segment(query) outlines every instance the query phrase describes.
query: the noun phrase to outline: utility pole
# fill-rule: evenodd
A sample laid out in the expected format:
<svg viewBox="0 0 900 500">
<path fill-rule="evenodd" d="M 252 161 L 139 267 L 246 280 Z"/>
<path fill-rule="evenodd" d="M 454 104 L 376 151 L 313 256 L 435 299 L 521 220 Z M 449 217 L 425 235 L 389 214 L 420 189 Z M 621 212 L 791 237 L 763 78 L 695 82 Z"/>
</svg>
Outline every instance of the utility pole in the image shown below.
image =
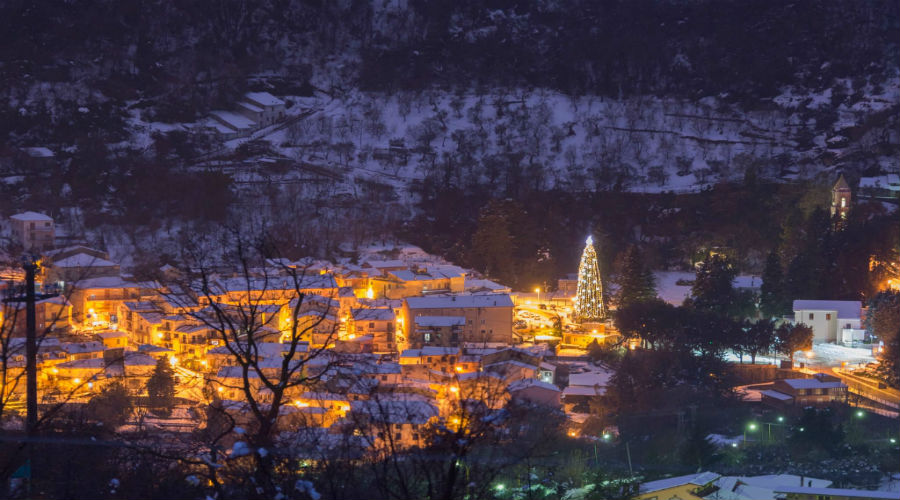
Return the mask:
<svg viewBox="0 0 900 500">
<path fill-rule="evenodd" d="M 632 465 L 630 450 L 629 442 L 627 440 L 625 444 L 626 446 L 626 452 L 629 470 L 630 476 L 633 478 L 634 475 Z"/>
<path fill-rule="evenodd" d="M 26 431 L 29 438 L 34 436 L 37 426 L 37 370 L 36 361 L 37 355 L 35 298 L 35 276 L 38 265 L 33 257 L 27 256 L 23 264 L 26 275 L 26 292 L 25 296 L 26 304 Z"/>
</svg>

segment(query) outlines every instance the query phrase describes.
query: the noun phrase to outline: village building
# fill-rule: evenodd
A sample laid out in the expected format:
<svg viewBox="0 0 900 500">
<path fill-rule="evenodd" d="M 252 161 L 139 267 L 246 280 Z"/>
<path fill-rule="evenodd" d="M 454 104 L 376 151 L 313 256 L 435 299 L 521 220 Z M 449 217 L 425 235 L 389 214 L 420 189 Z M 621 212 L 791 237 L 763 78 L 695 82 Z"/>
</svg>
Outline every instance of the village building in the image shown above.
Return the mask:
<svg viewBox="0 0 900 500">
<path fill-rule="evenodd" d="M 38 250 L 50 248 L 54 245 L 55 237 L 54 220 L 50 217 L 44 214 L 29 211 L 13 215 L 10 218 L 13 239 L 25 249 L 30 250 L 34 249 Z"/>
<path fill-rule="evenodd" d="M 803 407 L 812 406 L 821 406 L 846 402 L 848 397 L 848 386 L 842 382 L 840 378 L 822 373 L 817 373 L 812 378 L 796 379 L 780 379 L 773 382 L 772 389 L 760 391 L 762 398 L 762 402 L 776 407 L 789 406 Z"/>
<path fill-rule="evenodd" d="M 458 318 L 450 321 L 455 323 L 460 317 L 465 318 L 465 323 L 458 332 L 454 340 L 452 336 L 452 329 L 455 325 L 440 328 L 450 328 L 450 339 L 441 341 L 451 345 L 460 345 L 465 342 L 474 343 L 495 343 L 510 344 L 512 339 L 513 305 L 509 295 L 497 294 L 481 294 L 420 297 L 409 297 L 404 300 L 401 313 L 405 339 L 409 347 L 420 347 L 428 344 L 424 336 L 430 330 L 417 328 L 416 318 L 421 316 L 430 317 L 440 316 Z"/>
<path fill-rule="evenodd" d="M 862 303 L 858 301 L 814 300 L 795 300 L 793 304 L 794 322 L 806 324 L 812 328 L 814 333 L 813 342 L 840 342 L 849 344 L 855 341 L 862 341 L 865 336 L 865 331 L 862 327 Z"/>
</svg>

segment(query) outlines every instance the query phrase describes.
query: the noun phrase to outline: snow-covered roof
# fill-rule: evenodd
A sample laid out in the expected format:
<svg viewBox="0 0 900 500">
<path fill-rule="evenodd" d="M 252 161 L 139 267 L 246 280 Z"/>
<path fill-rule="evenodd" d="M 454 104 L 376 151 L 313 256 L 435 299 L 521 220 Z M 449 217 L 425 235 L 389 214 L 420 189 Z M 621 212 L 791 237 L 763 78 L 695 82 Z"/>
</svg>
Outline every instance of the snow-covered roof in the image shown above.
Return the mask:
<svg viewBox="0 0 900 500">
<path fill-rule="evenodd" d="M 827 488 L 833 483 L 829 480 L 789 474 L 768 474 L 770 475 L 748 476 L 741 476 L 737 478 L 742 482 L 754 486 L 774 489 L 783 486 L 788 486 L 799 485 L 801 481 L 806 485 L 812 485 L 806 487 Z"/>
<path fill-rule="evenodd" d="M 392 321 L 396 318 L 392 309 L 383 309 L 375 308 L 371 309 L 361 308 L 355 308 L 351 310 L 351 315 L 355 321 Z"/>
<path fill-rule="evenodd" d="M 46 215 L 39 213 L 31 211 L 25 212 L 13 215 L 9 218 L 19 221 L 36 222 L 51 222 L 54 220 L 52 218 Z"/>
<path fill-rule="evenodd" d="M 602 396 L 606 391 L 605 387 L 573 386 L 567 386 L 562 393 L 563 397 L 570 396 L 587 396 L 591 397 L 598 396 Z"/>
<path fill-rule="evenodd" d="M 124 356 L 124 364 L 127 366 L 155 366 L 157 363 L 157 359 L 145 354 L 137 352 L 130 352 Z"/>
<path fill-rule="evenodd" d="M 118 265 L 116 263 L 84 253 L 78 253 L 52 263 L 53 267 L 66 268 L 76 268 L 99 267 L 114 267 Z"/>
<path fill-rule="evenodd" d="M 324 274 L 322 275 L 305 275 L 297 277 L 296 284 L 293 278 L 280 277 L 252 277 L 248 279 L 244 277 L 221 278 L 215 281 L 218 286 L 212 288 L 214 292 L 264 291 L 284 290 L 288 291 L 310 289 L 337 288 L 337 282 L 332 274 Z"/>
<path fill-rule="evenodd" d="M 479 295 L 461 295 L 441 296 L 419 297 L 410 297 L 405 300 L 410 309 L 430 309 L 453 308 L 479 308 L 502 307 L 513 307 L 513 303 L 509 295 L 505 294 L 483 294 Z"/>
<path fill-rule="evenodd" d="M 264 111 L 263 109 L 253 104 L 245 102 L 239 102 L 237 105 L 242 108 L 255 113 L 260 113 Z"/>
<path fill-rule="evenodd" d="M 783 379 L 782 381 L 794 389 L 823 389 L 848 387 L 840 381 L 823 381 L 816 378 L 810 378 L 808 379 Z"/>
<path fill-rule="evenodd" d="M 87 342 L 73 343 L 61 343 L 61 349 L 69 354 L 87 353 L 101 351 L 105 349 L 104 345 L 98 341 L 85 341 Z"/>
<path fill-rule="evenodd" d="M 244 116 L 234 112 L 221 110 L 211 111 L 210 114 L 224 123 L 236 130 L 245 130 L 255 128 L 256 123 Z"/>
<path fill-rule="evenodd" d="M 760 390 L 760 394 L 782 401 L 788 401 L 794 398 L 789 395 L 773 390 Z"/>
<path fill-rule="evenodd" d="M 509 291 L 510 288 L 490 280 L 484 279 L 467 279 L 465 285 L 467 289 L 481 289 L 481 288 L 494 291 Z"/>
<path fill-rule="evenodd" d="M 535 379 L 523 379 L 511 383 L 508 387 L 508 391 L 513 392 L 523 390 L 534 387 L 555 392 L 561 392 L 559 388 L 552 384 Z"/>
<path fill-rule="evenodd" d="M 272 106 L 283 105 L 286 103 L 284 101 L 278 98 L 267 92 L 249 92 L 245 94 L 245 98 L 250 101 L 257 104 L 264 106 Z"/>
<path fill-rule="evenodd" d="M 106 366 L 106 361 L 101 358 L 91 358 L 89 359 L 82 359 L 69 361 L 56 365 L 60 368 L 88 369 L 91 368 L 100 369 Z"/>
<path fill-rule="evenodd" d="M 452 355 L 456 355 L 460 352 L 459 348 L 455 347 L 424 346 L 420 350 L 422 356 L 435 356 Z"/>
<path fill-rule="evenodd" d="M 778 493 L 813 496 L 829 498 L 841 497 L 854 498 L 877 499 L 897 499 L 897 491 L 863 490 L 839 488 L 806 487 L 794 486 L 779 486 L 773 490 Z"/>
<path fill-rule="evenodd" d="M 106 331 L 95 334 L 102 339 L 108 339 L 126 337 L 129 335 L 125 332 L 119 331 Z"/>
<path fill-rule="evenodd" d="M 860 178 L 859 185 L 860 188 L 883 188 L 893 190 L 900 190 L 900 175 L 896 174 L 888 174 L 874 177 L 864 177 Z"/>
<path fill-rule="evenodd" d="M 106 277 L 101 277 L 79 280 L 71 285 L 77 289 L 97 289 L 120 288 L 137 288 L 138 284 L 133 282 L 127 281 L 119 276 L 110 276 Z"/>
<path fill-rule="evenodd" d="M 174 350 L 161 346 L 154 345 L 150 344 L 142 344 L 138 346 L 138 352 L 153 353 L 159 353 L 174 352 Z"/>
<path fill-rule="evenodd" d="M 862 305 L 860 301 L 821 300 L 793 300 L 793 311 L 837 311 L 837 319 L 859 319 L 861 315 L 861 311 Z"/>
<path fill-rule="evenodd" d="M 45 147 L 28 147 L 24 149 L 29 156 L 36 158 L 45 158 L 54 157 L 55 153 L 51 150 Z"/>
<path fill-rule="evenodd" d="M 711 472 L 700 472 L 702 473 L 692 474 L 643 483 L 640 487 L 640 493 L 643 494 L 658 491 L 689 484 L 700 486 L 705 485 L 719 478 L 719 474 Z"/>
<path fill-rule="evenodd" d="M 394 267 L 403 268 L 407 267 L 406 263 L 401 260 L 368 260 L 364 262 L 364 265 L 377 269 L 393 268 Z"/>
<path fill-rule="evenodd" d="M 592 387 L 596 386 L 603 387 L 607 386 L 613 374 L 607 371 L 591 371 L 593 372 L 579 373 L 570 373 L 569 378 L 569 386 L 581 386 Z"/>
<path fill-rule="evenodd" d="M 355 401 L 351 402 L 351 412 L 363 414 L 374 420 L 394 424 L 408 423 L 421 425 L 426 423 L 433 417 L 437 417 L 439 413 L 437 407 L 427 402 L 417 399 L 406 399 L 393 398 L 386 400 L 375 400 Z"/>
<path fill-rule="evenodd" d="M 448 327 L 465 325 L 467 319 L 463 316 L 418 316 L 413 319 L 416 325 L 424 327 Z"/>
</svg>

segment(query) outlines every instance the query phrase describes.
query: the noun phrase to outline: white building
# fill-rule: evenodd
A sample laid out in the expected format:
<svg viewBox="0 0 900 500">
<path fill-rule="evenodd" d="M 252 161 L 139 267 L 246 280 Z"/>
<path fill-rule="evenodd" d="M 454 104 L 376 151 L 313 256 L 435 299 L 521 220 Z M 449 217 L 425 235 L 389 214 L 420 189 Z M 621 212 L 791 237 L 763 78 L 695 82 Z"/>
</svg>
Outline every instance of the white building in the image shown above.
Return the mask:
<svg viewBox="0 0 900 500">
<path fill-rule="evenodd" d="M 263 127 L 273 124 L 281 120 L 285 117 L 286 106 L 284 101 L 266 92 L 250 92 L 245 94 L 243 102 L 238 103 L 238 112 L 244 114 Z"/>
<path fill-rule="evenodd" d="M 24 212 L 10 217 L 13 237 L 26 249 L 43 249 L 52 247 L 54 243 L 55 233 L 53 218 L 43 214 L 34 212 Z"/>
<path fill-rule="evenodd" d="M 795 323 L 803 323 L 811 327 L 814 333 L 813 342 L 837 342 L 848 343 L 863 340 L 865 332 L 861 326 L 862 303 L 858 301 L 812 300 L 794 300 L 793 305 Z"/>
</svg>

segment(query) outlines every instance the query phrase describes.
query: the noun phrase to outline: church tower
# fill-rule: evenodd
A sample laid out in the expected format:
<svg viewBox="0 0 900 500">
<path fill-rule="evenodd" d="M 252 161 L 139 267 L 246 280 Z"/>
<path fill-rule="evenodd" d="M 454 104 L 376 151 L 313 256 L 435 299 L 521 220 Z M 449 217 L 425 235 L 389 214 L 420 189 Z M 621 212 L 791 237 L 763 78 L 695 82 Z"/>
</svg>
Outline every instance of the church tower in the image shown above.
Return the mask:
<svg viewBox="0 0 900 500">
<path fill-rule="evenodd" d="M 842 173 L 833 187 L 832 191 L 831 212 L 832 218 L 837 220 L 837 225 L 842 226 L 845 222 L 850 209 L 851 199 L 851 190 Z"/>
</svg>

